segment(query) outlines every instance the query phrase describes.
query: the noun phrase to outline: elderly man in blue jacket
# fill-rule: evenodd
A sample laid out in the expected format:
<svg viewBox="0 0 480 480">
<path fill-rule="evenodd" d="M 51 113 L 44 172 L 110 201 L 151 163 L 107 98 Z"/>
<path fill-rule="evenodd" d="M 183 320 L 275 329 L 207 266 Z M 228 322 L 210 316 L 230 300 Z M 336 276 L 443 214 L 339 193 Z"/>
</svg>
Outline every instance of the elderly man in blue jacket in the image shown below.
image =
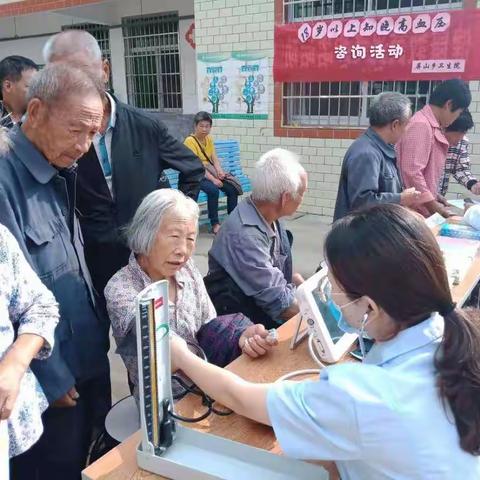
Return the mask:
<svg viewBox="0 0 480 480">
<path fill-rule="evenodd" d="M 354 210 L 380 203 L 393 203 L 400 204 L 406 207 L 413 207 L 421 200 L 420 193 L 413 188 L 404 190 L 402 181 L 398 170 L 394 146 L 404 133 L 411 116 L 411 102 L 405 95 L 395 92 L 384 92 L 371 99 L 369 110 L 369 120 L 370 126 L 365 133 L 355 140 L 347 151 L 343 160 L 334 214 L 335 221 L 345 216 Z"/>
<path fill-rule="evenodd" d="M 32 363 L 32 369 L 42 386 L 50 405 L 43 416 L 44 434 L 32 449 L 15 458 L 12 467 L 15 480 L 52 478 L 66 480 L 79 480 L 94 429 L 101 426 L 110 405 L 110 387 L 108 357 L 108 323 L 97 308 L 95 295 L 83 253 L 83 244 L 78 220 L 75 213 L 76 160 L 89 149 L 93 136 L 100 127 L 103 111 L 100 87 L 85 72 L 65 65 L 46 66 L 32 81 L 28 97 L 27 118 L 21 126 L 16 125 L 10 134 L 10 149 L 0 157 L 0 223 L 8 227 L 16 238 L 28 261 L 44 283 L 53 293 L 59 305 L 61 318 L 55 333 L 55 345 L 50 359 Z"/>
</svg>

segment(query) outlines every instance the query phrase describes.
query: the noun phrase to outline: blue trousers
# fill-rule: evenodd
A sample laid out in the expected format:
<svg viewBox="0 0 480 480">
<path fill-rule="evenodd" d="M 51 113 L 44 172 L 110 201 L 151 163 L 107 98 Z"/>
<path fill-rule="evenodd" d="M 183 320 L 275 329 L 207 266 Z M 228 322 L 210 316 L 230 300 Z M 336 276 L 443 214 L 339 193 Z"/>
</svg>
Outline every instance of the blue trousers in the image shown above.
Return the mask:
<svg viewBox="0 0 480 480">
<path fill-rule="evenodd" d="M 238 195 L 236 189 L 231 185 L 225 182 L 221 188 L 217 187 L 214 183 L 204 177 L 200 184 L 200 189 L 206 193 L 207 197 L 207 206 L 209 219 L 212 226 L 219 223 L 218 208 L 219 193 L 221 189 L 227 195 L 227 212 L 230 213 L 234 210 L 238 202 Z"/>
</svg>

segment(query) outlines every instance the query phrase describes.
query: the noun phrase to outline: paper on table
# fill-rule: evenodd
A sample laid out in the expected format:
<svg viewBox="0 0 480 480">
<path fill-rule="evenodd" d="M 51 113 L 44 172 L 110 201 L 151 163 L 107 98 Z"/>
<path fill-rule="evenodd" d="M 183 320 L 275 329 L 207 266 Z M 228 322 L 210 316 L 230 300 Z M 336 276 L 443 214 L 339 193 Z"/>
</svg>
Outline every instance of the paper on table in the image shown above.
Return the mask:
<svg viewBox="0 0 480 480">
<path fill-rule="evenodd" d="M 442 251 L 449 280 L 450 286 L 458 285 L 464 278 L 478 252 L 480 245 L 480 241 L 468 239 L 437 236 L 436 239 Z"/>
<path fill-rule="evenodd" d="M 426 219 L 425 220 L 426 223 L 428 227 L 432 229 L 433 228 L 437 226 L 439 226 L 445 223 L 446 219 L 441 215 L 438 213 L 436 213 Z"/>
<path fill-rule="evenodd" d="M 464 199 L 452 199 L 447 202 L 452 206 L 462 210 L 464 210 Z"/>
</svg>

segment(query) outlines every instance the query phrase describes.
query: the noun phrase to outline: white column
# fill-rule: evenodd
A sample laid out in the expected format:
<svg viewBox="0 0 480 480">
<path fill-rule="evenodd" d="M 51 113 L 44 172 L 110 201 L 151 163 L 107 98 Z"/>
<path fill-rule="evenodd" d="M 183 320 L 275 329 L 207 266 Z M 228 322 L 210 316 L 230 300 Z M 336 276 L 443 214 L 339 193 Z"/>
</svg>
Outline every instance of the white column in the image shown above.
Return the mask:
<svg viewBox="0 0 480 480">
<path fill-rule="evenodd" d="M 124 52 L 124 42 L 121 28 L 110 29 L 110 45 L 111 57 L 112 79 L 114 91 L 118 99 L 124 102 L 128 101 L 127 92 L 126 74 Z"/>
<path fill-rule="evenodd" d="M 188 30 L 194 21 L 192 17 L 191 19 L 184 19 L 179 21 L 179 42 L 180 64 L 182 79 L 182 89 L 183 111 L 184 114 L 191 114 L 196 113 L 198 109 L 196 87 L 196 50 L 186 41 L 185 36 Z"/>
</svg>

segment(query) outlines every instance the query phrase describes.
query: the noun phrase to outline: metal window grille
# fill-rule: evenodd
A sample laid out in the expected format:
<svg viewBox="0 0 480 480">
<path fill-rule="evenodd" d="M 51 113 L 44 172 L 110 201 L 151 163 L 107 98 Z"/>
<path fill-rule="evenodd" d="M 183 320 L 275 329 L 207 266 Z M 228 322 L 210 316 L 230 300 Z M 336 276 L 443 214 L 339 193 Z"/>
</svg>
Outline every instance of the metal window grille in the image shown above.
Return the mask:
<svg viewBox="0 0 480 480">
<path fill-rule="evenodd" d="M 382 14 L 386 13 L 393 14 L 450 8 L 458 8 L 462 6 L 462 0 L 283 0 L 284 22 L 296 22 L 308 20 L 349 17 Z"/>
<path fill-rule="evenodd" d="M 99 45 L 103 58 L 108 60 L 110 67 L 110 76 L 107 88 L 111 89 L 112 83 L 112 71 L 111 60 L 110 39 L 110 35 L 109 28 L 107 25 L 91 23 L 84 23 L 80 24 L 64 25 L 61 30 L 70 30 L 75 29 L 87 31 L 89 33 L 96 39 Z"/>
<path fill-rule="evenodd" d="M 283 124 L 287 126 L 322 126 L 361 127 L 369 124 L 367 114 L 372 97 L 384 91 L 396 91 L 407 95 L 412 103 L 412 109 L 416 111 L 422 108 L 427 102 L 432 90 L 440 82 L 432 81 L 384 81 L 362 82 L 352 82 L 283 83 Z"/>
<path fill-rule="evenodd" d="M 181 77 L 178 30 L 179 22 L 178 14 L 174 13 L 166 14 L 124 18 L 122 24 L 125 47 L 125 56 L 128 98 L 130 104 L 141 108 L 164 111 L 182 111 Z"/>
<path fill-rule="evenodd" d="M 414 112 L 425 105 L 432 90 L 440 82 L 430 81 L 376 81 L 370 82 L 351 81 L 347 82 L 300 82 L 283 84 L 283 126 L 319 126 L 362 127 L 368 125 L 367 111 L 372 97 L 384 91 L 397 91 L 406 95 L 411 99 Z M 388 13 L 392 14 L 419 10 L 426 11 L 461 6 L 463 2 L 451 0 L 303 0 L 283 0 L 285 22 L 295 22 L 319 19 L 338 18 Z"/>
</svg>

